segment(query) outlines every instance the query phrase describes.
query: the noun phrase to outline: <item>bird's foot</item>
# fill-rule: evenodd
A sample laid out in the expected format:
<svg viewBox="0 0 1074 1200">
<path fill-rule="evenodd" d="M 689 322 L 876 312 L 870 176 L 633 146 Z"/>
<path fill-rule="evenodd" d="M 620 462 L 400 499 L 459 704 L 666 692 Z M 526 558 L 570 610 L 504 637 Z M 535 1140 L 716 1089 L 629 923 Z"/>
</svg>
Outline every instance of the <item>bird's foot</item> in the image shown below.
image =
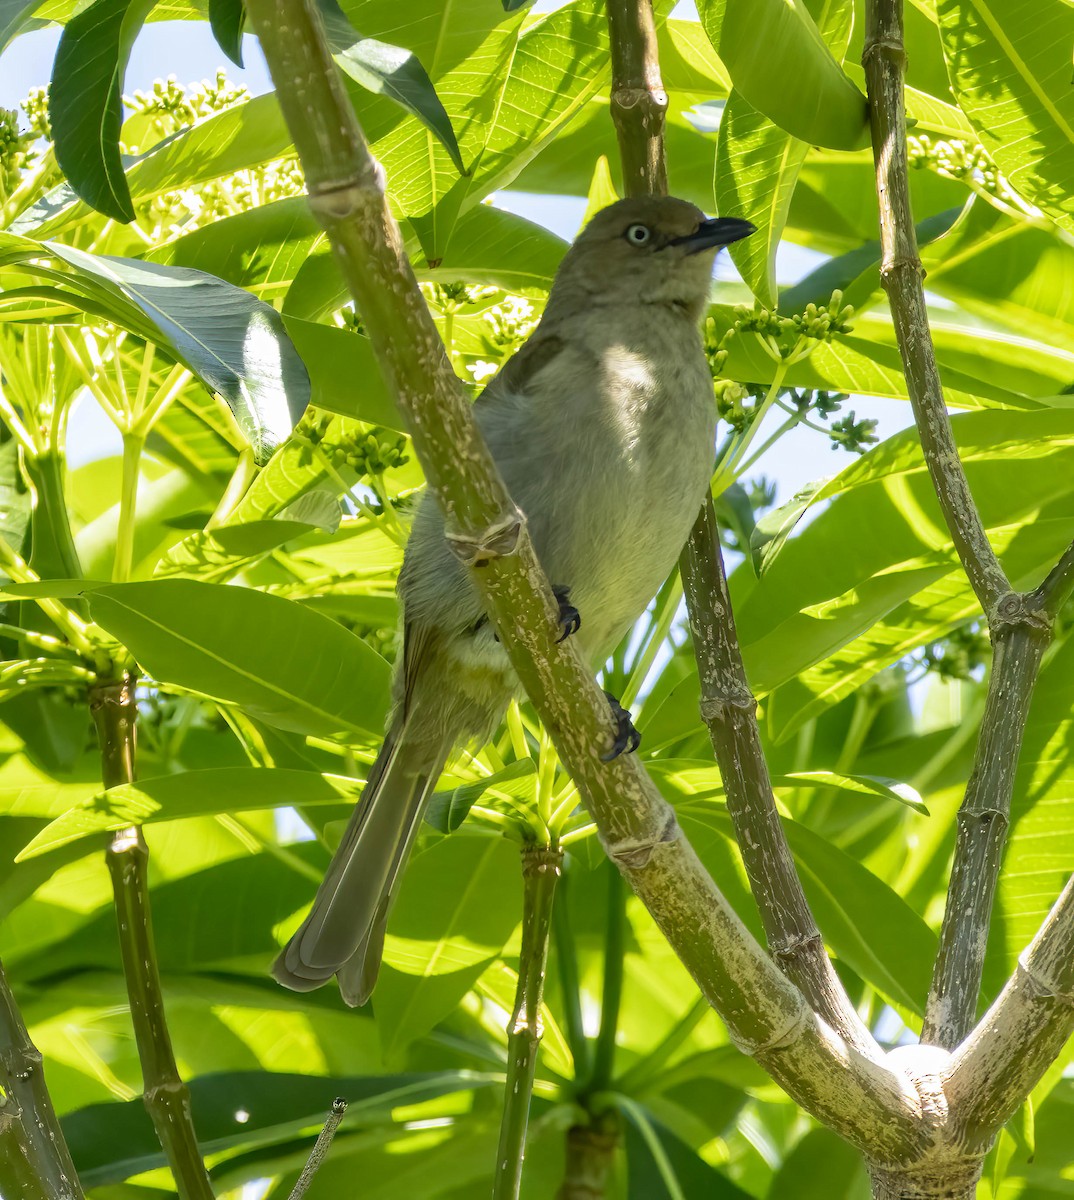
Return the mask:
<svg viewBox="0 0 1074 1200">
<path fill-rule="evenodd" d="M 581 618 L 578 609 L 569 603 L 570 586 L 553 586 L 553 593 L 559 605 L 558 619 L 562 633 L 556 642 L 562 642 L 569 636 L 578 632 L 581 626 Z"/>
<path fill-rule="evenodd" d="M 601 757 L 604 762 L 612 761 L 624 752 L 634 753 L 641 744 L 641 735 L 633 724 L 630 712 L 621 705 L 618 699 L 606 691 L 605 693 L 610 705 L 616 729 L 616 735 L 611 749 Z"/>
</svg>

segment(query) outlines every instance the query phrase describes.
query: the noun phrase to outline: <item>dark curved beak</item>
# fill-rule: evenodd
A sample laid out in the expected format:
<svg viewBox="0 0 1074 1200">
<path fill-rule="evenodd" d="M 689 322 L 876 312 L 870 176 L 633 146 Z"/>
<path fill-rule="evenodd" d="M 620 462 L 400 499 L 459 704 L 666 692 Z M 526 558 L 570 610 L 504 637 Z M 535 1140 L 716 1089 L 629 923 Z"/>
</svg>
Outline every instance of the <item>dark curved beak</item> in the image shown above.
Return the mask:
<svg viewBox="0 0 1074 1200">
<path fill-rule="evenodd" d="M 716 247 L 727 245 L 745 238 L 756 231 L 756 227 L 747 220 L 731 217 L 705 219 L 693 233 L 672 240 L 668 244 L 672 246 L 683 246 L 687 255 Z"/>
</svg>

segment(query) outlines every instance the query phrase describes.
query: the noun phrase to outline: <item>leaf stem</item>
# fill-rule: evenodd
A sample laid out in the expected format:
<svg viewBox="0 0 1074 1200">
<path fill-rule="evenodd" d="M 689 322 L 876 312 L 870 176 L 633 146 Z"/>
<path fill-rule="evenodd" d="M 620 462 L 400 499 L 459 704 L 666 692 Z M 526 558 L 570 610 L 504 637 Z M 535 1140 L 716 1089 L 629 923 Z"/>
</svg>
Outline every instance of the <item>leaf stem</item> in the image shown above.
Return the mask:
<svg viewBox="0 0 1074 1200">
<path fill-rule="evenodd" d="M 331 1111 L 313 1147 L 305 1165 L 289 1196 L 289 1200 L 302 1200 L 309 1188 L 322 1163 L 327 1156 L 333 1139 L 347 1109 L 347 1100 L 337 1097 L 333 1102 Z"/>
<path fill-rule="evenodd" d="M 572 1056 L 576 1081 L 586 1080 L 589 1074 L 589 1041 L 585 1034 L 582 1016 L 580 980 L 568 905 L 570 882 L 570 871 L 563 871 L 559 887 L 560 899 L 553 909 L 553 935 L 563 1009 L 565 1033 Z"/>
<path fill-rule="evenodd" d="M 119 515 L 112 577 L 114 582 L 125 582 L 129 580 L 133 561 L 138 489 L 141 457 L 145 444 L 145 437 L 139 433 L 123 432 L 122 476 Z"/>
<path fill-rule="evenodd" d="M 522 936 L 515 1004 L 508 1028 L 508 1060 L 506 1086 L 493 1184 L 493 1200 L 517 1200 L 520 1188 L 530 1106 L 539 1047 L 542 1035 L 541 1010 L 554 898 L 562 864 L 562 850 L 530 843 L 522 847 L 523 903 Z"/>
<path fill-rule="evenodd" d="M 605 867 L 607 882 L 607 903 L 603 967 L 603 982 L 600 1024 L 596 1040 L 593 1067 L 586 1088 L 587 1093 L 608 1091 L 614 1077 L 616 1045 L 623 988 L 625 960 L 626 904 L 627 893 L 621 875 L 613 863 L 608 862 Z"/>
<path fill-rule="evenodd" d="M 167 1024 L 151 919 L 148 880 L 148 850 L 139 826 L 115 832 L 105 857 L 112 881 L 122 961 L 144 1085 L 144 1101 L 173 1174 L 180 1200 L 213 1200 L 213 1191 L 199 1151 L 192 1118 L 189 1092 L 178 1073 Z M 103 784 L 106 789 L 135 781 L 137 707 L 134 676 L 126 675 L 121 680 L 101 681 L 90 690 L 90 707 L 96 727 L 101 754 Z"/>
<path fill-rule="evenodd" d="M 4 970 L 0 964 L 0 1189 L 15 1200 L 83 1200 L 83 1193 L 44 1079 L 41 1055 L 31 1040 L 9 986 Z"/>
</svg>

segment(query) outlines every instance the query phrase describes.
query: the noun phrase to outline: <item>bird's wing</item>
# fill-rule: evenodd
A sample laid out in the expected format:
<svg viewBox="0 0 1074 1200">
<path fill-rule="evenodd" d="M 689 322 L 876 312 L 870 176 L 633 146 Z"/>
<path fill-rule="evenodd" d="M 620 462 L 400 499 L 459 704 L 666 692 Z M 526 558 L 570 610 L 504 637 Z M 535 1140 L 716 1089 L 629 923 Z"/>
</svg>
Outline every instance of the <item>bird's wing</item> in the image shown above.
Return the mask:
<svg viewBox="0 0 1074 1200">
<path fill-rule="evenodd" d="M 551 364 L 565 350 L 565 343 L 558 335 L 550 334 L 542 336 L 538 329 L 503 366 L 478 399 L 477 405 L 493 403 L 499 398 L 508 394 L 519 395 L 525 393 L 532 385 L 538 374 Z"/>
</svg>

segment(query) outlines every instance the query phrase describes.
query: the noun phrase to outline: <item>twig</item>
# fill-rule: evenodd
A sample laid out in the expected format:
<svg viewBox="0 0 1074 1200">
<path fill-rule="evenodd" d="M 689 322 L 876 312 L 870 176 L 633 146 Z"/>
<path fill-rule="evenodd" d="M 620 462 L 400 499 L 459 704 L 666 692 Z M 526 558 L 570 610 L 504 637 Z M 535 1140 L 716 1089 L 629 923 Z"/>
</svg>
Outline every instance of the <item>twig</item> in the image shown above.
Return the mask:
<svg viewBox="0 0 1074 1200">
<path fill-rule="evenodd" d="M 151 920 L 148 880 L 148 850 L 139 826 L 115 832 L 105 857 L 112 880 L 120 947 L 133 1027 L 143 1075 L 144 1101 L 174 1177 L 180 1200 L 213 1200 L 213 1192 L 198 1146 L 191 1112 L 189 1092 L 179 1075 L 168 1031 Z M 134 677 L 124 676 L 121 680 L 101 682 L 90 690 L 90 706 L 100 743 L 103 786 L 109 788 L 134 782 L 137 710 Z"/>
<path fill-rule="evenodd" d="M 702 689 L 703 712 L 727 794 L 727 803 L 771 952 L 821 1016 L 862 1053 L 879 1061 L 882 1053 L 856 1013 L 828 957 L 799 880 L 775 806 L 755 716 L 755 703 L 746 681 L 724 574 L 711 499 L 705 501 L 680 561 Z M 613 64 L 612 106 L 627 194 L 667 194 L 663 112 L 668 102 L 661 83 L 651 0 L 609 0 L 608 9 Z M 773 385 L 765 404 L 774 401 L 779 388 Z M 638 113 L 659 113 L 659 118 L 638 119 Z"/>
<path fill-rule="evenodd" d="M 453 373 L 405 254 L 379 175 L 326 47 L 315 11 L 307 0 L 249 0 L 247 10 L 276 84 L 278 98 L 302 161 L 312 206 L 324 225 L 385 375 L 407 419 L 417 453 L 446 520 L 450 545 L 465 563 L 516 672 L 600 829 L 606 851 L 622 871 L 739 1045 L 757 1059 L 803 1107 L 856 1144 L 895 1158 L 922 1151 L 929 1137 L 916 1116 L 918 1101 L 900 1076 L 865 1059 L 813 1015 L 800 994 L 751 937 L 684 838 L 671 810 L 633 755 L 606 764 L 600 757 L 613 743 L 606 698 L 568 640 L 558 645 L 557 608 L 517 509 L 509 498 L 474 421 L 470 403 Z"/>
<path fill-rule="evenodd" d="M 1013 592 L 992 549 L 967 484 L 944 403 L 929 325 L 909 193 L 903 79 L 905 64 L 902 0 L 869 0 L 863 61 L 868 85 L 883 256 L 880 275 L 887 294 L 925 461 L 955 547 L 989 622 L 994 648 L 994 660 L 974 765 L 960 813 L 951 881 L 921 1040 L 953 1050 L 974 1025 L 993 901 L 1006 837 L 1014 777 L 1030 701 L 1043 653 L 1051 637 L 1051 623 L 1044 602 Z M 1060 593 L 1065 581 L 1043 589 Z M 1061 581 L 1069 568 L 1056 567 Z"/>
<path fill-rule="evenodd" d="M 571 1050 L 575 1079 L 584 1079 L 589 1075 L 589 1043 L 584 1030 L 581 1008 L 580 985 L 577 958 L 568 916 L 567 898 L 570 886 L 570 874 L 564 872 L 559 883 L 560 899 L 553 909 L 553 934 L 567 1041 Z"/>
<path fill-rule="evenodd" d="M 347 1109 L 347 1100 L 338 1096 L 333 1102 L 331 1111 L 313 1147 L 305 1165 L 289 1196 L 289 1200 L 302 1200 L 329 1151 L 333 1139 Z"/>
<path fill-rule="evenodd" d="M 903 31 L 902 0 L 869 0 L 863 56 L 868 91 L 882 245 L 881 280 L 888 298 L 909 394 L 927 467 L 946 523 L 966 573 L 986 615 L 1012 589 L 988 539 L 965 477 L 945 405 L 924 299 L 923 274 L 910 204 L 903 80 L 906 59 Z"/>
<path fill-rule="evenodd" d="M 0 1187 L 15 1200 L 83 1200 L 83 1193 L 45 1083 L 41 1054 L 32 1043 L 0 964 Z"/>
<path fill-rule="evenodd" d="M 725 788 L 728 812 L 764 926 L 769 949 L 780 966 L 801 989 L 815 1011 L 862 1053 L 879 1061 L 883 1053 L 858 1016 L 832 966 L 799 879 L 774 802 L 773 792 L 756 718 L 756 702 L 746 679 L 720 548 L 716 518 L 711 499 L 706 499 L 679 564 L 684 581 L 701 686 L 701 708 Z"/>
<path fill-rule="evenodd" d="M 1031 600 L 1034 606 L 1053 618 L 1057 615 L 1074 590 L 1074 543 L 1072 543 L 1060 558 L 1056 565 L 1045 579 L 1031 595 Z"/>
<path fill-rule="evenodd" d="M 493 1200 L 517 1200 L 520 1189 L 531 1098 L 542 1031 L 541 1010 L 554 898 L 563 858 L 562 850 L 528 843 L 523 848 L 523 918 L 518 980 L 514 1009 L 508 1027 L 508 1058 L 505 1096 L 494 1177 Z"/>
</svg>

